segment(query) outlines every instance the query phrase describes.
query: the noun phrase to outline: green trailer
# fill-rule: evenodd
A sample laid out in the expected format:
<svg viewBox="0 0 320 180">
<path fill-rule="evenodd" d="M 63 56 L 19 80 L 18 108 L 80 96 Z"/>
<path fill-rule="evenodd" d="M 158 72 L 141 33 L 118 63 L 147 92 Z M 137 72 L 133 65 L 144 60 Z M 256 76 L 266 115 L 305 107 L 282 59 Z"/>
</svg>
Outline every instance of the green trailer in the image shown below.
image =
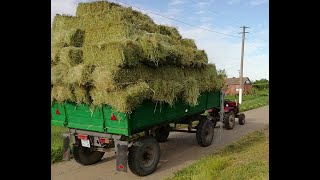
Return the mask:
<svg viewBox="0 0 320 180">
<path fill-rule="evenodd" d="M 124 113 L 118 112 L 109 106 L 98 107 L 91 109 L 87 104 L 77 105 L 73 103 L 53 103 L 51 107 L 51 124 L 57 126 L 66 126 L 69 130 L 69 135 L 65 136 L 67 140 L 65 146 L 66 148 L 68 145 L 69 136 L 73 146 L 72 151 L 74 159 L 79 163 L 83 165 L 90 165 L 98 162 L 103 157 L 104 153 L 114 148 L 117 155 L 116 160 L 116 169 L 119 171 L 127 172 L 127 164 L 132 172 L 139 176 L 144 176 L 150 174 L 156 170 L 160 157 L 160 151 L 159 142 L 165 142 L 169 136 L 169 132 L 172 131 L 195 133 L 198 144 L 204 147 L 211 145 L 213 139 L 214 129 L 213 123 L 211 119 L 203 114 L 206 110 L 214 108 L 223 110 L 223 93 L 218 91 L 214 92 L 206 92 L 201 94 L 198 99 L 198 105 L 193 107 L 178 101 L 172 106 L 165 104 L 157 103 L 146 101 L 130 113 Z M 187 124 L 187 130 L 182 130 L 177 128 L 176 124 Z M 194 127 L 194 121 L 199 121 Z"/>
</svg>

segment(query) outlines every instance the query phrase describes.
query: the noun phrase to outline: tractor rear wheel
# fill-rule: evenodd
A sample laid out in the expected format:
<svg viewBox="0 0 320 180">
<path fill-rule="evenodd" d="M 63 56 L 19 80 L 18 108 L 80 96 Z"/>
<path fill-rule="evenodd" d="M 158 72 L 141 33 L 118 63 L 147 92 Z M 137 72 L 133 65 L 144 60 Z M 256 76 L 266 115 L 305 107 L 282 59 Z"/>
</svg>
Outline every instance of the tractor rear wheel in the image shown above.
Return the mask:
<svg viewBox="0 0 320 180">
<path fill-rule="evenodd" d="M 233 129 L 235 124 L 235 113 L 233 111 L 229 111 L 231 112 L 226 113 L 224 119 L 224 124 L 226 129 L 229 130 Z"/>
</svg>

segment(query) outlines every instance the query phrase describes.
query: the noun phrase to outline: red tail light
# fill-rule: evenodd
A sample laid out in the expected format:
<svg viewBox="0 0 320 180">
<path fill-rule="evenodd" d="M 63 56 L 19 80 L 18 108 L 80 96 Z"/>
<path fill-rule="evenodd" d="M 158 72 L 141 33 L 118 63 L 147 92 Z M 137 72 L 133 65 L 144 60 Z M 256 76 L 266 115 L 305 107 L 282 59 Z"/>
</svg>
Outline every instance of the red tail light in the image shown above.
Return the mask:
<svg viewBox="0 0 320 180">
<path fill-rule="evenodd" d="M 77 135 L 78 139 L 88 140 L 86 139 L 88 139 L 88 135 L 77 134 L 79 135 Z"/>
<path fill-rule="evenodd" d="M 58 109 L 58 107 L 56 110 L 56 114 L 59 115 L 60 115 L 60 113 Z"/>
<path fill-rule="evenodd" d="M 102 144 L 104 143 L 109 144 L 109 139 L 107 138 L 99 138 L 99 143 Z"/>
<path fill-rule="evenodd" d="M 117 120 L 116 116 L 113 114 L 112 113 L 111 120 Z"/>
</svg>

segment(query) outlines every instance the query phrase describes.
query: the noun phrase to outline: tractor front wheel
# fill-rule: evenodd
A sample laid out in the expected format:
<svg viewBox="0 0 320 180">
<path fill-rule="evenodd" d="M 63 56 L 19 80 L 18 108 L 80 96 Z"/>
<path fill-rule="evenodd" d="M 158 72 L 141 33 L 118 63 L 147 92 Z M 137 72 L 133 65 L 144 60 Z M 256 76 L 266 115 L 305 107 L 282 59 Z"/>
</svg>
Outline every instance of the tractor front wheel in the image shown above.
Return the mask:
<svg viewBox="0 0 320 180">
<path fill-rule="evenodd" d="M 242 112 L 240 115 L 239 113 L 239 123 L 240 125 L 244 125 L 245 123 L 245 116 Z"/>
</svg>

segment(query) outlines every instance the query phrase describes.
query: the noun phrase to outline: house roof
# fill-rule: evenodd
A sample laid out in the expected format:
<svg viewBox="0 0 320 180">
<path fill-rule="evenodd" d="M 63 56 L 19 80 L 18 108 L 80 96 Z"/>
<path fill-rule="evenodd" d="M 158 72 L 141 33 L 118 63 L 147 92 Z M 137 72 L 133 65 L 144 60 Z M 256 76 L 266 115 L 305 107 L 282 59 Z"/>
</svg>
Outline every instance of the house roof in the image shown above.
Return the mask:
<svg viewBox="0 0 320 180">
<path fill-rule="evenodd" d="M 240 78 L 225 78 L 225 81 L 226 85 L 232 85 L 239 84 Z M 243 77 L 243 81 L 242 81 L 244 85 L 246 81 L 249 81 L 250 83 L 248 84 L 251 84 L 251 81 L 248 77 Z"/>
</svg>

